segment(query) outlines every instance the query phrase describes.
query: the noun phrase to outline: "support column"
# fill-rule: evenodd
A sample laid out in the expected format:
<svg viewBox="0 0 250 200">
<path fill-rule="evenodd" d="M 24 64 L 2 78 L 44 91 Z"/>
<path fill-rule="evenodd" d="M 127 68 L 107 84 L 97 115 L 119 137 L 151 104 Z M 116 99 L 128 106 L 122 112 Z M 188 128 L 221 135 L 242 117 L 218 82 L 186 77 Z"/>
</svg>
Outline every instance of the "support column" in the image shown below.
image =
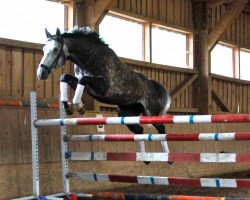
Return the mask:
<svg viewBox="0 0 250 200">
<path fill-rule="evenodd" d="M 193 1 L 193 20 L 195 32 L 194 39 L 194 64 L 195 68 L 199 71 L 199 75 L 197 79 L 194 84 L 194 90 L 193 96 L 195 105 L 194 106 L 199 108 L 199 114 L 207 114 L 211 113 L 211 86 L 210 59 L 210 53 L 208 49 L 208 29 L 207 14 L 207 10 L 206 1 L 201 0 Z"/>
</svg>

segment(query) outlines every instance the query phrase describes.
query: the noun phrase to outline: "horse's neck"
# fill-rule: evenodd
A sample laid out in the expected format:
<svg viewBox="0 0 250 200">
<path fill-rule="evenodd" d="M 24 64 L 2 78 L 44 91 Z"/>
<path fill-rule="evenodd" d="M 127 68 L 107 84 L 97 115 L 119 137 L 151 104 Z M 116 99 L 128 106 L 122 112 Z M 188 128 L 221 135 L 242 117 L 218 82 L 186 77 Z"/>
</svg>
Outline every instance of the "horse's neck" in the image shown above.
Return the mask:
<svg viewBox="0 0 250 200">
<path fill-rule="evenodd" d="M 93 54 L 93 49 L 91 49 L 90 45 L 86 44 L 82 41 L 80 39 L 76 39 L 66 38 L 64 42 L 68 50 L 69 54 L 68 59 L 70 60 L 76 64 L 80 67 L 82 66 L 86 66 L 87 65 L 85 64 L 90 62 L 91 55 Z"/>
<path fill-rule="evenodd" d="M 92 45 L 89 43 L 87 43 L 78 39 L 66 39 L 65 44 L 69 51 L 69 57 L 68 59 L 70 60 L 82 69 L 82 71 L 86 71 L 93 72 L 93 71 L 98 74 L 99 69 L 98 68 L 99 64 L 97 63 L 101 62 L 103 54 L 98 53 L 100 52 L 99 48 L 96 47 L 96 45 Z"/>
</svg>

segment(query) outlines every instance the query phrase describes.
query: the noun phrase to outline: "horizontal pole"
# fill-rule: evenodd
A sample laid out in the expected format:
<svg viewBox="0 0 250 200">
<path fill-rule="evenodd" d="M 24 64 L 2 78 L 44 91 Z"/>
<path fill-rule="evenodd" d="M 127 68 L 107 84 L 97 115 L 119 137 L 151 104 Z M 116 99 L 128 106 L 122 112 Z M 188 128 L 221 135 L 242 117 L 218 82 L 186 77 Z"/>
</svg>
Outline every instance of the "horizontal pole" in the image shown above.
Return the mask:
<svg viewBox="0 0 250 200">
<path fill-rule="evenodd" d="M 212 178 L 194 178 L 172 177 L 150 176 L 130 176 L 124 175 L 102 174 L 89 173 L 75 172 L 69 172 L 67 175 L 68 178 L 74 178 L 85 181 L 91 181 L 112 182 L 135 183 L 139 184 L 156 185 L 165 185 L 170 186 L 168 185 L 183 186 L 203 187 L 220 188 L 250 188 L 250 179 L 234 179 Z"/>
<path fill-rule="evenodd" d="M 68 159 L 80 161 L 139 161 L 162 162 L 187 162 L 210 163 L 250 163 L 250 154 L 225 153 L 151 153 L 145 152 L 141 153 L 137 152 L 121 152 L 117 153 L 113 152 L 65 152 L 65 157 Z"/>
<path fill-rule="evenodd" d="M 147 194 L 137 194 L 131 193 L 113 192 L 94 192 L 91 194 L 80 194 L 82 193 L 76 194 L 70 194 L 76 198 L 78 197 L 82 197 L 88 199 L 103 199 L 122 200 L 169 200 L 228 200 L 249 200 L 249 198 L 243 198 L 215 197 L 196 196 L 176 195 L 167 195 Z"/>
<path fill-rule="evenodd" d="M 25 107 L 29 108 L 30 106 L 30 101 L 26 100 L 0 100 L 0 106 L 4 107 L 19 108 L 27 108 Z M 59 104 L 57 103 L 51 103 L 51 104 L 41 101 L 39 102 L 37 102 L 37 107 L 40 108 L 46 108 L 55 109 L 59 109 Z"/>
<path fill-rule="evenodd" d="M 78 118 L 56 119 L 41 119 L 34 122 L 34 125 L 38 127 L 40 126 L 59 125 L 63 126 L 70 125 L 92 125 L 105 124 L 109 125 L 122 124 L 183 124 L 210 123 L 233 123 L 250 122 L 250 114 L 223 114 L 219 115 L 196 115 L 174 116 L 170 115 L 162 116 L 150 116 L 128 117 L 113 117 L 91 118 Z"/>
<path fill-rule="evenodd" d="M 115 134 L 95 135 L 66 135 L 64 136 L 64 140 L 65 142 L 74 141 L 219 141 L 240 140 L 250 140 L 250 132 L 230 132 L 226 133 L 194 133 L 172 134 L 151 134 L 135 135 L 134 133 L 126 134 Z"/>
</svg>

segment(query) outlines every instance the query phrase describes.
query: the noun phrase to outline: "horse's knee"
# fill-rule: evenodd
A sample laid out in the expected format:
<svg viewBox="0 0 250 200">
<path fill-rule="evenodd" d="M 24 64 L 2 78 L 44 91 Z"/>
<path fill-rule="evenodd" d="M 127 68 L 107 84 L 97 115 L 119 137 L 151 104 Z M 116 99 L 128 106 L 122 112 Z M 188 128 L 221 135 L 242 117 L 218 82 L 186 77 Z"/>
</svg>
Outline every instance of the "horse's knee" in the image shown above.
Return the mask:
<svg viewBox="0 0 250 200">
<path fill-rule="evenodd" d="M 78 79 L 75 77 L 71 75 L 67 74 L 62 74 L 60 78 L 60 82 L 63 82 L 68 83 L 71 88 L 75 90 L 77 85 Z"/>
<path fill-rule="evenodd" d="M 60 82 L 68 82 L 70 79 L 71 75 L 67 74 L 62 74 L 60 77 Z"/>
</svg>

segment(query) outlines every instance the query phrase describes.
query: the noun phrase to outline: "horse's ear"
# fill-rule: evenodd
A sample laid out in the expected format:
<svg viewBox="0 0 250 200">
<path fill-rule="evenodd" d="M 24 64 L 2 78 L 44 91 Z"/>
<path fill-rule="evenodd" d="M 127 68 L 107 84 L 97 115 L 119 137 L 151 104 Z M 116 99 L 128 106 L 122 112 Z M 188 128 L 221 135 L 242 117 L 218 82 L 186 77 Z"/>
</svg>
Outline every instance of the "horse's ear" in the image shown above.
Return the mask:
<svg viewBox="0 0 250 200">
<path fill-rule="evenodd" d="M 52 36 L 48 31 L 45 27 L 45 29 L 46 37 L 49 38 L 53 37 Z"/>
<path fill-rule="evenodd" d="M 56 36 L 59 37 L 60 37 L 61 34 L 59 29 L 57 28 L 56 32 Z"/>
</svg>

